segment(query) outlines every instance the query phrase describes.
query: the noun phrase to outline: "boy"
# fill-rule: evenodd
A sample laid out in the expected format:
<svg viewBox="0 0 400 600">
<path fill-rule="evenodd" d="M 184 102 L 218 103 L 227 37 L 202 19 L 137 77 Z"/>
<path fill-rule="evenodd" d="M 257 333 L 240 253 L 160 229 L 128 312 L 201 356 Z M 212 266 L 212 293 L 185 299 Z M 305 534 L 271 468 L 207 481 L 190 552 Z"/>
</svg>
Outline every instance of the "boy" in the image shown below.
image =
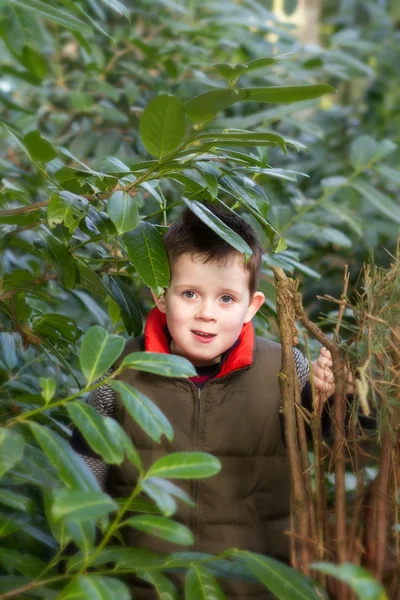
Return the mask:
<svg viewBox="0 0 400 600">
<path fill-rule="evenodd" d="M 128 341 L 124 354 L 142 350 L 177 354 L 188 358 L 196 368 L 198 375 L 190 380 L 172 379 L 132 370 L 122 372 L 121 378 L 151 398 L 168 418 L 174 429 L 174 441 L 163 439 L 159 445 L 153 442 L 132 419 L 113 390 L 105 385 L 92 394 L 89 402 L 101 412 L 115 417 L 136 444 L 146 468 L 167 452 L 194 450 L 208 452 L 220 458 L 222 470 L 216 477 L 187 483 L 187 490 L 195 502 L 193 509 L 185 505 L 176 518 L 189 526 L 194 534 L 196 551 L 216 554 L 233 547 L 269 555 L 284 561 L 288 561 L 288 538 L 283 532 L 289 528 L 290 498 L 290 480 L 285 447 L 282 440 L 279 414 L 280 402 L 278 375 L 281 365 L 281 345 L 255 336 L 251 321 L 264 301 L 264 294 L 257 290 L 261 266 L 262 248 L 253 229 L 237 215 L 209 205 L 209 210 L 245 240 L 254 252 L 246 264 L 242 256 L 204 224 L 188 209 L 170 228 L 164 238 L 171 269 L 170 285 L 162 297 L 153 296 L 156 306 L 147 319 L 144 336 Z M 75 435 L 73 446 L 84 455 L 101 482 L 114 497 L 128 496 L 135 485 L 137 474 L 135 468 L 127 461 L 109 470 Z M 240 581 L 221 581 L 227 599 L 266 600 L 273 597 L 263 586 Z M 125 532 L 125 544 L 168 553 L 178 551 L 177 547 L 156 537 L 130 529 Z M 322 394 L 331 394 L 333 385 L 330 369 L 324 377 L 330 356 L 321 357 L 313 368 L 316 389 Z M 309 376 L 308 364 L 299 351 L 294 349 L 300 386 L 303 390 Z M 155 598 L 154 592 L 143 583 L 134 586 L 134 599 L 147 600 Z"/>
</svg>

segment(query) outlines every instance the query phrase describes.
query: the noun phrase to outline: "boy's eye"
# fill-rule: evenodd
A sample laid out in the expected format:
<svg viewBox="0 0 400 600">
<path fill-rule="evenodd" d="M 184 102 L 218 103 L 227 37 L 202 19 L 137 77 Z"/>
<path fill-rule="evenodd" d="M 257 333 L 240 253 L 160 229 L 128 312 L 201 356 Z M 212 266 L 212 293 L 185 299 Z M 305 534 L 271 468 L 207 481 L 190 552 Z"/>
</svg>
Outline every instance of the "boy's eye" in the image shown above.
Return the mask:
<svg viewBox="0 0 400 600">
<path fill-rule="evenodd" d="M 195 293 L 193 291 L 189 290 L 188 290 L 183 293 L 183 296 L 189 299 L 193 299 L 195 297 Z"/>
<path fill-rule="evenodd" d="M 233 298 L 231 296 L 227 295 L 223 295 L 221 298 L 221 301 L 224 303 L 229 303 L 233 301 Z"/>
</svg>

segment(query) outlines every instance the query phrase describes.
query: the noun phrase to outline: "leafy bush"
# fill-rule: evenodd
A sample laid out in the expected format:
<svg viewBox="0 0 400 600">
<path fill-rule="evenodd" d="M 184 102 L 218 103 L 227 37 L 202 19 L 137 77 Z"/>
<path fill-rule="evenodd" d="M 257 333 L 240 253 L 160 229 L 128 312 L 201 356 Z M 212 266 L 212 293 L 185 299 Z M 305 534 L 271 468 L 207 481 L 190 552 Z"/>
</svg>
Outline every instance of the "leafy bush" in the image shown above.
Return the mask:
<svg viewBox="0 0 400 600">
<path fill-rule="evenodd" d="M 198 598 L 204 581 L 219 595 L 214 575 L 260 579 L 281 598 L 312 597 L 315 584 L 268 558 L 231 550 L 218 558 L 186 554 L 159 557 L 140 550 L 109 547 L 129 511 L 137 510 L 131 526 L 153 528 L 156 518 L 159 531 L 182 544 L 192 535 L 172 520 L 174 497 L 183 491 L 166 486 L 156 464 L 145 474 L 136 451 L 117 426 L 93 414 L 82 400 L 121 352 L 124 339 L 142 332 L 142 316 L 149 308 L 148 286 L 158 293 L 168 284 L 169 272 L 161 235 L 184 203 L 241 253 L 250 251 L 208 213 L 201 201 L 207 199 L 240 211 L 256 228 L 267 248 L 262 283 L 268 301 L 255 321 L 259 333 L 268 329 L 267 316 L 275 311 L 270 267 L 276 265 L 319 279 L 320 262 L 338 249 L 352 248 L 368 230 L 367 248 L 390 240 L 400 219 L 393 195 L 398 173 L 386 160 L 395 149 L 384 128 L 379 136 L 357 136 L 350 108 L 329 107 L 335 100 L 327 79 L 339 89 L 355 72 L 373 78 L 373 69 L 353 57 L 338 30 L 334 49 L 299 48 L 295 37 L 260 2 L 178 3 L 141 1 L 128 6 L 114 0 L 52 3 L 40 0 L 11 0 L 0 8 L 0 31 L 4 61 L 0 85 L 4 114 L 0 130 L 2 269 L 0 298 L 2 355 L 0 365 L 2 427 L 0 437 L 2 564 L 3 597 L 15 596 L 67 598 L 79 593 L 89 597 L 126 597 L 124 584 L 108 577 L 136 570 L 151 582 L 160 593 L 174 593 L 163 571 L 184 567 L 188 569 L 186 597 Z M 83 428 L 88 443 L 111 464 L 121 462 L 124 452 L 141 473 L 141 483 L 122 507 L 102 492 L 86 466 L 67 445 L 73 423 Z M 141 419 L 134 390 L 125 390 L 121 396 L 151 436 L 172 435 L 171 427 L 146 399 L 145 422 Z M 185 469 L 185 477 L 210 476 L 219 468 L 213 456 L 171 456 L 172 466 Z M 155 357 L 133 357 L 136 366 L 189 377 L 191 366 L 172 356 L 169 364 L 158 364 Z M 149 516 L 149 505 L 136 499 L 142 485 L 153 476 L 158 514 Z M 66 575 L 57 573 L 71 539 L 81 551 L 68 560 Z M 371 231 L 380 217 L 380 232 L 373 240 Z M 92 427 L 93 419 L 104 435 L 99 439 Z M 360 44 L 362 58 L 372 49 Z M 101 530 L 101 542 L 96 544 L 96 526 Z M 344 161 L 342 147 L 351 147 Z M 97 573 L 85 574 L 90 565 Z M 127 559 L 136 565 L 127 570 Z M 311 148 L 306 159 L 305 144 Z"/>
</svg>

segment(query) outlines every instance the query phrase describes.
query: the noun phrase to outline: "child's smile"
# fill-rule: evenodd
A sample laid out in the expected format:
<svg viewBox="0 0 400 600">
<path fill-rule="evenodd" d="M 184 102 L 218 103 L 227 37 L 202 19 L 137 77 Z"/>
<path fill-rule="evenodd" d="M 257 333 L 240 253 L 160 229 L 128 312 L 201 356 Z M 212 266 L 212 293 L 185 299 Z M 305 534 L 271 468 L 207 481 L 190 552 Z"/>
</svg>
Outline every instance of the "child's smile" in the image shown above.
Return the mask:
<svg viewBox="0 0 400 600">
<path fill-rule="evenodd" d="M 250 321 L 265 299 L 260 291 L 250 297 L 249 282 L 249 273 L 244 269 L 242 256 L 234 252 L 225 265 L 221 265 L 216 262 L 205 263 L 202 255 L 183 254 L 175 262 L 172 269 L 172 277 L 167 291 L 163 297 L 156 299 L 157 307 L 166 314 L 168 328 L 172 337 L 171 349 L 173 353 L 187 357 L 196 367 L 218 362 L 222 353 L 231 347 L 238 338 L 244 323 Z"/>
</svg>

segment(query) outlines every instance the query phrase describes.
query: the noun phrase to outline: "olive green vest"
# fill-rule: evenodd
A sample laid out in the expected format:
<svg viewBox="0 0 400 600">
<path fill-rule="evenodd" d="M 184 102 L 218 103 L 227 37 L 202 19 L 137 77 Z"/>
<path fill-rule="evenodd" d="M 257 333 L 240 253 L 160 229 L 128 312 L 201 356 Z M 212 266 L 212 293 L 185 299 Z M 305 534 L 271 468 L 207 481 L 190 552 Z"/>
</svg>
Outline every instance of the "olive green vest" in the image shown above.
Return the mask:
<svg viewBox="0 0 400 600">
<path fill-rule="evenodd" d="M 283 533 L 289 529 L 290 497 L 290 478 L 286 451 L 282 441 L 279 417 L 280 395 L 277 375 L 281 364 L 281 345 L 257 337 L 252 367 L 234 371 L 220 378 L 211 379 L 200 390 L 189 380 L 167 378 L 134 370 L 123 371 L 120 378 L 150 397 L 172 423 L 175 437 L 171 443 L 164 437 L 158 445 L 133 421 L 119 398 L 116 403 L 116 418 L 133 441 L 141 455 L 146 469 L 156 460 L 167 453 L 178 451 L 205 451 L 219 458 L 222 464 L 221 472 L 213 477 L 196 481 L 176 481 L 195 501 L 194 508 L 181 504 L 174 518 L 188 526 L 194 534 L 195 542 L 193 548 L 183 548 L 131 528 L 124 533 L 127 545 L 165 553 L 189 550 L 218 554 L 229 548 L 244 549 L 271 556 L 284 561 L 288 560 L 288 536 Z M 274 596 L 257 584 L 220 579 L 220 583 L 228 599 L 239 600 L 270 600 Z M 127 497 L 137 481 L 137 470 L 127 460 L 120 465 L 112 467 L 110 491 L 114 497 Z M 128 341 L 123 355 L 143 349 L 143 337 Z M 157 596 L 152 592 L 134 587 L 135 600 L 154 600 Z"/>
</svg>

